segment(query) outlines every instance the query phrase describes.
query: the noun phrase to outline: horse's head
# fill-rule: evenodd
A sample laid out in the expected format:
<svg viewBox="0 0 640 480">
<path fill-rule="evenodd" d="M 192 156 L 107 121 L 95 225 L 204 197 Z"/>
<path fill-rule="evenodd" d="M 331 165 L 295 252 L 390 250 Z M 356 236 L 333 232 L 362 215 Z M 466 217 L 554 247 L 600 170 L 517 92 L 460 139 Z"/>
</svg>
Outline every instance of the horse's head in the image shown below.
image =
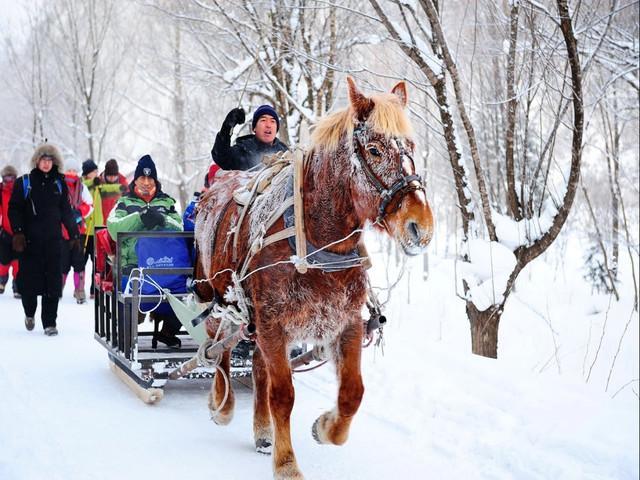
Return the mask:
<svg viewBox="0 0 640 480">
<path fill-rule="evenodd" d="M 349 111 L 353 123 L 351 163 L 356 177 L 353 188 L 354 203 L 360 217 L 371 221 L 378 227 L 384 229 L 399 242 L 406 254 L 416 255 L 422 252 L 431 240 L 433 229 L 433 216 L 426 197 L 425 184 L 417 172 L 413 157 L 415 145 L 412 139 L 412 128 L 405 111 L 408 99 L 405 82 L 398 83 L 389 94 L 381 94 L 368 97 L 361 93 L 352 79 L 348 77 L 350 107 Z"/>
</svg>

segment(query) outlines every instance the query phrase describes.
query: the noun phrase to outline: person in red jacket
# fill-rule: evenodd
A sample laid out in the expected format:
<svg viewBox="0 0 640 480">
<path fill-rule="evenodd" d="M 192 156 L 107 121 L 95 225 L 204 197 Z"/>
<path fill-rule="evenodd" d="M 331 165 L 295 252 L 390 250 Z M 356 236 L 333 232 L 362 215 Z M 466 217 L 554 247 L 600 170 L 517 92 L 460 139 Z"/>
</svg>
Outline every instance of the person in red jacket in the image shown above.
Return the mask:
<svg viewBox="0 0 640 480">
<path fill-rule="evenodd" d="M 94 209 L 93 212 L 87 220 L 87 229 L 82 241 L 85 246 L 84 261 L 85 265 L 90 257 L 93 259 L 95 227 L 102 227 L 106 225 L 106 220 L 114 207 L 122 195 L 128 193 L 129 189 L 128 183 L 124 175 L 119 173 L 119 167 L 117 161 L 112 158 L 106 162 L 104 171 L 99 175 L 97 175 L 97 166 L 93 161 L 88 160 L 83 163 L 83 173 L 84 183 L 88 188 L 92 196 Z M 94 299 L 94 275 L 91 276 L 90 298 Z"/>
<path fill-rule="evenodd" d="M 93 202 L 89 191 L 78 175 L 79 167 L 75 159 L 68 159 L 66 163 L 65 182 L 67 186 L 70 205 L 80 234 L 86 234 L 86 225 L 85 220 L 93 211 Z M 64 243 L 61 254 L 62 270 L 62 282 L 63 290 L 70 269 L 73 268 L 74 290 L 73 295 L 79 305 L 86 302 L 85 283 L 85 273 L 84 250 L 81 242 L 70 240 L 69 235 L 63 224 L 62 231 Z"/>
<path fill-rule="evenodd" d="M 99 177 L 102 188 L 99 188 L 102 202 L 102 216 L 105 222 L 100 225 L 104 225 L 111 211 L 122 195 L 128 193 L 129 187 L 126 177 L 119 172 L 119 166 L 116 160 L 112 158 L 106 162 L 104 171 Z M 120 187 L 116 190 L 107 188 L 106 185 L 117 185 Z"/>
<path fill-rule="evenodd" d="M 8 214 L 9 202 L 18 173 L 14 166 L 6 165 L 0 172 L 2 179 L 0 186 L 0 294 L 4 293 L 7 282 L 8 283 L 10 270 L 13 277 L 13 293 L 15 298 L 20 298 L 15 279 L 16 279 L 19 269 L 19 262 L 16 255 L 11 246 L 13 233 Z"/>
</svg>

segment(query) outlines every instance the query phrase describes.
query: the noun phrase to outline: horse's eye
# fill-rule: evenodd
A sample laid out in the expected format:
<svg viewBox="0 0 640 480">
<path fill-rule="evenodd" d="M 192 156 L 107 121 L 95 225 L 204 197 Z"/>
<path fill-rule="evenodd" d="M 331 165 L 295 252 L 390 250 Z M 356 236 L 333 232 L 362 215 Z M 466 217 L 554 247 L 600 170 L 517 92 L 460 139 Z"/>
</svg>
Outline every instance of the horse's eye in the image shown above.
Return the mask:
<svg viewBox="0 0 640 480">
<path fill-rule="evenodd" d="M 372 155 L 378 157 L 382 156 L 381 155 L 380 151 L 375 147 L 370 147 L 366 150 Z"/>
</svg>

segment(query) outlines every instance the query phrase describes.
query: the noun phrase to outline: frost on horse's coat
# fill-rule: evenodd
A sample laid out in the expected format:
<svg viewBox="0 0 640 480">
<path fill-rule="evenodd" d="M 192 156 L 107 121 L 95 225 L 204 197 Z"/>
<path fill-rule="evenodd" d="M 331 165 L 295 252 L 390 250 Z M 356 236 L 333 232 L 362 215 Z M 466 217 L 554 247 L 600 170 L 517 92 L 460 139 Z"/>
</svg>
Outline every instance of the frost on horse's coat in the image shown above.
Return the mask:
<svg viewBox="0 0 640 480">
<path fill-rule="evenodd" d="M 199 258 L 207 278 L 213 273 L 210 270 L 212 263 L 213 243 L 216 232 L 217 223 L 228 203 L 232 201 L 234 191 L 247 183 L 251 177 L 250 173 L 237 171 L 220 171 L 217 176 L 216 181 L 213 188 L 202 195 L 197 208 L 198 208 L 197 220 L 195 225 L 194 236 L 199 252 Z M 226 232 L 219 232 L 218 235 L 226 235 Z"/>
<path fill-rule="evenodd" d="M 247 247 L 253 244 L 254 240 L 263 233 L 264 226 L 270 219 L 272 215 L 283 203 L 287 195 L 286 185 L 293 172 L 292 166 L 290 165 L 283 168 L 271 181 L 270 187 L 263 193 L 258 195 L 250 211 L 250 225 L 248 242 Z"/>
<path fill-rule="evenodd" d="M 257 451 L 263 452 L 272 445 L 274 476 L 278 479 L 303 479 L 296 461 L 290 437 L 290 418 L 294 397 L 288 349 L 292 342 L 307 340 L 326 346 L 335 364 L 339 385 L 336 405 L 317 419 L 312 428 L 313 437 L 320 443 L 342 444 L 347 440 L 350 425 L 359 407 L 364 391 L 360 370 L 360 359 L 363 331 L 362 309 L 367 300 L 367 276 L 361 266 L 328 273 L 315 268 L 302 275 L 288 261 L 293 254 L 287 240 L 281 240 L 265 247 L 253 256 L 248 265 L 249 275 L 241 284 L 252 307 L 252 319 L 256 328 L 256 346 L 253 361 L 254 401 L 254 437 Z M 331 244 L 329 251 L 339 255 L 356 249 L 365 225 L 370 224 L 392 236 L 409 256 L 423 252 L 432 237 L 433 219 L 422 182 L 416 174 L 412 158 L 414 147 L 410 122 L 406 115 L 407 91 L 402 81 L 390 93 L 365 97 L 348 78 L 349 107 L 320 120 L 314 133 L 312 148 L 306 157 L 303 177 L 305 234 L 309 243 L 321 247 Z M 270 189 L 257 198 L 243 222 L 238 226 L 238 210 L 232 198 L 233 190 L 246 185 L 254 173 L 226 172 L 201 199 L 196 225 L 198 259 L 195 276 L 207 283 L 197 283 L 196 291 L 204 301 L 222 297 L 231 282 L 231 272 L 240 270 L 252 242 L 262 232 L 264 223 L 284 200 L 291 167 L 286 167 L 274 178 Z M 226 391 L 223 376 L 217 374 L 208 401 L 215 423 L 226 424 L 231 420 L 235 403 L 233 389 L 222 406 Z M 265 237 L 284 229 L 284 221 L 280 217 L 265 233 Z M 237 258 L 233 257 L 231 231 L 239 235 Z M 229 351 L 222 355 L 221 368 L 229 373 Z M 217 323 L 208 319 L 207 332 L 214 337 Z M 389 202 L 382 203 L 382 194 L 393 189 L 395 193 Z M 382 208 L 381 222 L 376 222 Z"/>
</svg>

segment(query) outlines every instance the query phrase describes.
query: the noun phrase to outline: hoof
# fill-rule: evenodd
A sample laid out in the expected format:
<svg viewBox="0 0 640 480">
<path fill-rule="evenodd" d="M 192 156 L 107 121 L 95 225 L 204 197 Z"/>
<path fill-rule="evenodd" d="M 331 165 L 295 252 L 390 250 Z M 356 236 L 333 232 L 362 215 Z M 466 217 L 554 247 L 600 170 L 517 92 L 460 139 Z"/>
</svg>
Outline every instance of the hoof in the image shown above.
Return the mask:
<svg viewBox="0 0 640 480">
<path fill-rule="evenodd" d="M 318 425 L 320 420 L 320 416 L 318 419 L 316 419 L 312 426 L 312 436 L 315 441 L 320 444 L 324 443 L 322 442 L 321 441 L 318 432 Z"/>
<path fill-rule="evenodd" d="M 227 425 L 232 421 L 233 417 L 233 407 L 228 408 L 224 408 L 218 412 L 218 408 L 211 394 L 209 394 L 208 405 L 210 412 L 211 416 L 211 420 L 219 426 L 223 426 Z"/>
<path fill-rule="evenodd" d="M 304 477 L 300 471 L 297 465 L 294 460 L 294 462 L 289 462 L 276 469 L 274 473 L 274 480 L 304 480 Z"/>
<path fill-rule="evenodd" d="M 256 452 L 262 454 L 267 455 L 271 455 L 273 447 L 270 439 L 260 438 L 255 440 L 255 444 Z"/>
<path fill-rule="evenodd" d="M 347 441 L 348 435 L 348 429 L 350 421 L 340 424 L 334 411 L 328 411 L 317 418 L 312 427 L 312 437 L 320 444 L 342 445 Z"/>
<path fill-rule="evenodd" d="M 329 444 L 333 443 L 328 439 L 326 434 L 327 430 L 327 425 L 330 420 L 331 415 L 330 411 L 322 415 L 316 419 L 312 427 L 312 435 L 316 442 L 320 444 Z"/>
<path fill-rule="evenodd" d="M 227 414 L 217 413 L 219 414 L 212 414 L 211 416 L 211 420 L 217 425 L 221 426 L 225 426 L 229 424 L 232 420 L 233 418 L 233 413 Z"/>
</svg>

